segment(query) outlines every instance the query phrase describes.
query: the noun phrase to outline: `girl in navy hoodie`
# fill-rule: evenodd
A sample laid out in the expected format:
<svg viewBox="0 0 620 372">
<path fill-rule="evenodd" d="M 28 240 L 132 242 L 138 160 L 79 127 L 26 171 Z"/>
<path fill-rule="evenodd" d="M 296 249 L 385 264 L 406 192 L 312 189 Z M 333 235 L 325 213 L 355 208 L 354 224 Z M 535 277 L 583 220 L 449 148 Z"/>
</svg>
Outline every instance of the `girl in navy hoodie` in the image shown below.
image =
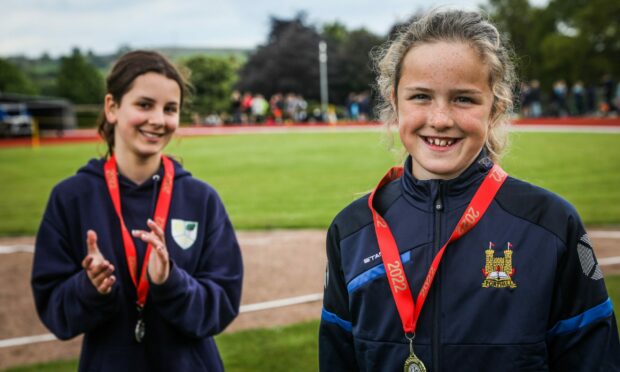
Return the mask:
<svg viewBox="0 0 620 372">
<path fill-rule="evenodd" d="M 37 235 L 32 276 L 32 285 L 37 311 L 44 324 L 60 339 L 69 339 L 84 333 L 79 371 L 220 371 L 223 366 L 212 336 L 222 331 L 238 315 L 242 278 L 242 260 L 234 231 L 221 200 L 212 187 L 194 178 L 175 161 L 162 154 L 178 125 L 187 85 L 181 74 L 167 59 L 155 52 L 135 51 L 123 55 L 114 66 L 107 80 L 107 92 L 97 130 L 109 146 L 106 158 L 91 160 L 73 176 L 61 182 L 53 189 Z"/>
</svg>

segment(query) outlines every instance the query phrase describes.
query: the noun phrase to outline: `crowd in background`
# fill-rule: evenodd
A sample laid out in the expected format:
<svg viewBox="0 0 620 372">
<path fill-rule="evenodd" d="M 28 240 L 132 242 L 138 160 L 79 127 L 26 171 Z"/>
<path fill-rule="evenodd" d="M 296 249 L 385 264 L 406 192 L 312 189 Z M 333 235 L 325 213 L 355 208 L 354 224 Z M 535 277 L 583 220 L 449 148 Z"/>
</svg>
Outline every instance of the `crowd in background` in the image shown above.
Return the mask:
<svg viewBox="0 0 620 372">
<path fill-rule="evenodd" d="M 228 112 L 210 114 L 205 117 L 195 116 L 193 120 L 195 125 L 273 125 L 291 123 L 335 122 L 340 121 L 365 122 L 374 120 L 373 111 L 374 102 L 369 91 L 350 93 L 344 105 L 339 107 L 329 104 L 327 112 L 323 113 L 320 103 L 314 102 L 309 103 L 302 95 L 294 93 L 276 93 L 267 99 L 264 95 L 245 92 L 233 91 L 230 100 L 230 108 Z M 556 81 L 548 92 L 543 90 L 538 79 L 521 83 L 519 91 L 519 104 L 516 108 L 517 115 L 524 118 L 599 116 L 597 117 L 618 116 L 620 105 L 620 83 L 615 83 L 611 75 L 605 75 L 599 84 L 585 84 L 581 81 L 576 81 L 569 86 L 564 79 Z"/>
<path fill-rule="evenodd" d="M 268 99 L 263 95 L 250 92 L 241 92 L 234 90 L 231 95 L 229 111 L 221 113 L 212 113 L 203 118 L 195 114 L 193 120 L 196 125 L 232 125 L 301 123 L 324 122 L 335 122 L 339 120 L 343 120 L 364 122 L 372 120 L 372 105 L 370 93 L 366 91 L 358 93 L 352 92 L 348 96 L 345 106 L 340 108 L 330 104 L 326 113 L 323 113 L 320 103 L 313 102 L 309 104 L 301 94 L 291 93 L 275 93 Z"/>
<path fill-rule="evenodd" d="M 569 87 L 565 80 L 559 80 L 554 83 L 545 103 L 538 79 L 522 83 L 520 90 L 520 112 L 521 116 L 530 118 L 547 117 L 588 116 L 617 116 L 620 105 L 620 83 L 615 84 L 611 75 L 605 75 L 600 84 L 585 84 L 581 81 L 576 81 Z"/>
</svg>

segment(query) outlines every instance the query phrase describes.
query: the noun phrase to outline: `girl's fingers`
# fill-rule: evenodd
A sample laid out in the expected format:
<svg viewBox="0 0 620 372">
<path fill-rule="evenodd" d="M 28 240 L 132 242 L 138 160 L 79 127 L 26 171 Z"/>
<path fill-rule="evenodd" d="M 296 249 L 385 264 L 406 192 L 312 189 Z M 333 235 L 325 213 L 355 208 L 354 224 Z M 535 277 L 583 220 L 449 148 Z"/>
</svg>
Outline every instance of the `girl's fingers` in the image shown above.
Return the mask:
<svg viewBox="0 0 620 372">
<path fill-rule="evenodd" d="M 91 265 L 91 267 L 87 269 L 91 276 L 97 276 L 109 269 L 111 267 L 113 270 L 113 266 L 106 260 L 105 260 L 99 264 L 95 265 Z"/>
<path fill-rule="evenodd" d="M 132 234 L 134 237 L 139 238 L 143 241 L 147 243 L 152 245 L 152 246 L 156 251 L 161 250 L 165 250 L 165 245 L 161 239 L 161 238 L 156 235 L 154 231 L 149 233 L 142 230 L 132 230 Z"/>
<path fill-rule="evenodd" d="M 100 293 L 103 294 L 108 294 L 111 292 L 113 284 L 115 283 L 115 278 L 114 276 L 110 276 L 106 278 L 105 278 L 97 288 Z"/>
<path fill-rule="evenodd" d="M 87 270 L 88 270 L 93 260 L 93 258 L 91 255 L 87 255 L 82 262 L 82 267 Z"/>
<path fill-rule="evenodd" d="M 104 293 L 115 281 L 115 276 L 111 274 L 113 274 L 113 270 L 107 270 L 107 271 L 100 273 L 98 276 L 90 278 L 93 285 L 100 293 Z"/>
<path fill-rule="evenodd" d="M 98 254 L 99 252 L 98 246 L 97 243 L 97 235 L 95 231 L 93 230 L 88 230 L 87 233 L 87 243 L 88 253 L 89 255 Z"/>
<path fill-rule="evenodd" d="M 107 265 L 98 266 L 95 270 L 87 270 L 87 274 L 91 282 L 95 288 L 99 288 L 101 284 L 104 280 L 112 275 L 114 271 L 114 266 L 108 263 Z"/>
<path fill-rule="evenodd" d="M 150 218 L 147 222 L 148 226 L 152 228 L 152 230 L 156 235 L 161 243 L 159 247 L 155 245 L 153 246 L 158 250 L 162 250 L 167 251 L 167 248 L 165 242 L 165 235 L 163 229 L 152 220 Z"/>
<path fill-rule="evenodd" d="M 160 259 L 165 262 L 166 260 L 167 262 L 168 258 L 167 252 L 163 246 L 158 246 L 160 247 L 153 247 L 155 248 L 155 252 Z"/>
<path fill-rule="evenodd" d="M 132 236 L 136 238 L 142 238 L 142 234 L 143 235 L 147 234 L 147 232 L 143 230 L 138 230 L 136 229 L 131 231 Z"/>
<path fill-rule="evenodd" d="M 147 220 L 147 224 L 159 238 L 160 240 L 164 241 L 164 232 L 162 228 L 156 223 L 153 220 L 149 219 Z"/>
</svg>

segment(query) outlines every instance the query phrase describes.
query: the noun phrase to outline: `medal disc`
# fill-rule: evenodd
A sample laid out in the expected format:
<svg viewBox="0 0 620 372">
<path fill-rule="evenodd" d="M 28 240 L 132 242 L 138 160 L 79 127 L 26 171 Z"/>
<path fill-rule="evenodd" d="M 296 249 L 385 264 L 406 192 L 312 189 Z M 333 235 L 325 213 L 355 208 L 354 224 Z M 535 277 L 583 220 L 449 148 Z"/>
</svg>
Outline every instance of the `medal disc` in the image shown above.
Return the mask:
<svg viewBox="0 0 620 372">
<path fill-rule="evenodd" d="M 145 334 L 145 324 L 143 319 L 139 319 L 136 324 L 135 330 L 134 332 L 135 338 L 138 343 L 140 343 L 143 341 Z"/>
<path fill-rule="evenodd" d="M 420 359 L 414 354 L 412 353 L 406 360 L 404 366 L 404 372 L 425 372 L 427 371 L 424 365 Z"/>
</svg>

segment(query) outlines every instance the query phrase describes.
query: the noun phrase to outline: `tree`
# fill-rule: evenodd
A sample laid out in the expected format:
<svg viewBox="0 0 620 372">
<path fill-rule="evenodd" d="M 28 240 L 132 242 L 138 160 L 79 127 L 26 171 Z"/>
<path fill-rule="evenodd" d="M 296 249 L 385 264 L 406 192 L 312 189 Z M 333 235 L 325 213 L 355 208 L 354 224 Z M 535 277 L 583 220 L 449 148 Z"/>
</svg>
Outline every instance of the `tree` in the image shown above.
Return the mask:
<svg viewBox="0 0 620 372">
<path fill-rule="evenodd" d="M 328 45 L 328 69 L 330 92 L 330 101 L 339 104 L 344 104 L 349 93 L 358 93 L 371 90 L 374 83 L 375 76 L 370 55 L 371 50 L 383 43 L 384 39 L 362 28 L 350 32 L 343 28 L 339 29 L 330 24 L 322 33 Z"/>
<path fill-rule="evenodd" d="M 104 82 L 103 78 L 97 69 L 86 61 L 79 49 L 75 48 L 71 56 L 62 58 L 60 69 L 57 80 L 57 94 L 66 98 L 77 104 L 94 104 L 102 102 L 105 92 Z"/>
<path fill-rule="evenodd" d="M 612 0 L 577 0 L 571 1 L 551 0 L 546 8 L 532 7 L 527 0 L 488 0 L 489 4 L 484 7 L 503 33 L 507 34 L 514 46 L 521 77 L 526 80 L 539 79 L 548 89 L 555 80 L 564 79 L 570 82 L 581 80 L 588 82 L 596 82 L 603 74 L 610 73 L 618 76 L 620 72 L 620 41 L 620 28 L 617 23 L 620 18 L 620 2 Z"/>
<path fill-rule="evenodd" d="M 35 86 L 32 82 L 19 68 L 8 61 L 0 58 L 0 92 L 5 93 L 31 94 L 38 94 L 37 90 Z"/>
<path fill-rule="evenodd" d="M 502 34 L 508 39 L 514 50 L 519 75 L 525 80 L 545 78 L 544 59 L 542 45 L 544 38 L 555 29 L 554 18 L 546 9 L 533 7 L 529 4 L 529 0 L 489 0 L 489 5 L 484 7 Z"/>
<path fill-rule="evenodd" d="M 232 93 L 232 88 L 235 82 L 238 65 L 237 61 L 233 58 L 228 58 L 204 56 L 196 56 L 190 58 L 183 63 L 191 72 L 190 81 L 194 89 L 194 96 L 192 99 L 192 110 L 202 115 L 207 115 L 213 113 L 219 113 L 228 110 L 230 105 L 230 97 Z"/>
<path fill-rule="evenodd" d="M 240 71 L 240 78 L 237 87 L 242 90 L 262 94 L 268 97 L 278 92 L 287 93 L 298 93 L 310 99 L 318 100 L 320 96 L 318 52 L 318 45 L 321 38 L 314 27 L 306 24 L 305 16 L 302 12 L 290 21 L 271 17 L 271 30 L 266 44 L 259 47 L 249 58 L 247 62 Z"/>
<path fill-rule="evenodd" d="M 616 76 L 620 75 L 620 33 L 619 21 L 620 17 L 620 2 L 611 0 L 576 0 L 568 2 L 564 1 L 553 0 L 549 3 L 548 10 L 554 15 L 556 22 L 555 35 L 560 35 L 569 40 L 573 49 L 580 52 L 577 59 L 578 65 L 573 68 L 579 72 L 584 80 L 594 81 L 599 79 L 602 75 L 610 73 Z M 573 60 L 576 56 L 565 53 L 566 59 Z M 551 57 L 549 52 L 545 57 Z"/>
</svg>

